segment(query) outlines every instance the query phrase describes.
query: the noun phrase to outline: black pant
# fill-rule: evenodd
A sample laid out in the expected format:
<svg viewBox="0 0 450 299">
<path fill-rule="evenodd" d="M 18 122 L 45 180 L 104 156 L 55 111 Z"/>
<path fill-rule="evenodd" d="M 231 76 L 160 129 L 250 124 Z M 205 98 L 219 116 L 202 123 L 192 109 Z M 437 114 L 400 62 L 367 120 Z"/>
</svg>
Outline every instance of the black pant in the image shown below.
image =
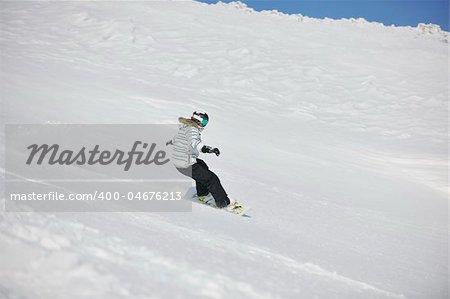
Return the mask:
<svg viewBox="0 0 450 299">
<path fill-rule="evenodd" d="M 202 159 L 197 159 L 197 162 L 191 166 L 187 168 L 176 168 L 184 175 L 192 177 L 196 182 L 197 196 L 204 196 L 211 193 L 215 200 L 216 206 L 220 208 L 226 207 L 230 202 L 230 201 L 216 174 L 210 171 L 206 163 Z"/>
</svg>

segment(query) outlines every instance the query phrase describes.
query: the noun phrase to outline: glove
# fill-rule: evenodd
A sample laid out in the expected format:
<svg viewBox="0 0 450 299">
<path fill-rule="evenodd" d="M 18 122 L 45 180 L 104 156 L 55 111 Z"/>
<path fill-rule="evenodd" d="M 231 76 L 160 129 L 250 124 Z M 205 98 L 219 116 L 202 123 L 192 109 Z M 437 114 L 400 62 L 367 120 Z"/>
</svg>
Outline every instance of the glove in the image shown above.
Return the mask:
<svg viewBox="0 0 450 299">
<path fill-rule="evenodd" d="M 213 148 L 209 146 L 204 145 L 201 149 L 201 152 L 204 153 L 213 153 L 217 155 L 215 156 L 219 156 L 220 154 L 220 152 L 218 148 Z"/>
<path fill-rule="evenodd" d="M 218 148 L 213 148 L 212 152 L 216 154 L 216 156 L 219 156 L 220 154 L 220 152 Z"/>
<path fill-rule="evenodd" d="M 166 142 L 166 146 L 170 145 L 174 145 L 173 144 L 172 140 L 170 140 Z"/>
</svg>

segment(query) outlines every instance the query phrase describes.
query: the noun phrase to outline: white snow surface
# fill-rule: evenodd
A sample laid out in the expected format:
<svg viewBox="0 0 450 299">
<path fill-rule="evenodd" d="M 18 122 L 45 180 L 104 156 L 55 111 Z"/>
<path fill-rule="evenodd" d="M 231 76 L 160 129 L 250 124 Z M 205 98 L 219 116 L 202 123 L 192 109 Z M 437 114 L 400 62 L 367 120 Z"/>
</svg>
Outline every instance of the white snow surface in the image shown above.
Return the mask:
<svg viewBox="0 0 450 299">
<path fill-rule="evenodd" d="M 203 135 L 204 143 L 219 147 L 222 155 L 203 158 L 218 175 L 230 196 L 252 206 L 251 218 L 240 217 L 195 204 L 191 213 L 22 213 L 0 212 L 0 298 L 60 299 L 83 298 L 448 298 L 448 64 L 448 34 L 435 26 L 389 27 L 360 20 L 322 20 L 273 12 L 256 12 L 239 3 L 208 5 L 190 1 L 4 2 L 0 3 L 1 123 L 174 123 L 179 116 L 189 116 L 196 108 L 208 111 L 211 120 Z M 0 139 L 4 147 L 4 129 Z"/>
</svg>

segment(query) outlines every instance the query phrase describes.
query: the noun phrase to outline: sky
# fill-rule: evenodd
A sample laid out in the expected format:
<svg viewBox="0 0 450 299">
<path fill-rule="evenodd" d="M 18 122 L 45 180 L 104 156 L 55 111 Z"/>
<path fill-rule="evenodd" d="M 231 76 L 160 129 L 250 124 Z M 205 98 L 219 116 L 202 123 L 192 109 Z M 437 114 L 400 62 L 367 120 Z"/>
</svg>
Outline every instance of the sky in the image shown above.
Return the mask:
<svg viewBox="0 0 450 299">
<path fill-rule="evenodd" d="M 342 0 L 239 0 L 255 10 L 269 10 L 274 9 L 286 13 L 299 13 L 305 16 L 320 18 L 328 17 L 333 19 L 362 17 L 369 21 L 373 21 L 382 23 L 386 25 L 409 26 L 415 27 L 419 23 L 433 23 L 439 25 L 444 31 L 449 31 L 449 1 L 431 0 L 426 1 L 416 0 L 354 0 L 352 1 Z M 199 0 L 197 1 L 208 3 L 215 3 L 219 0 Z M 233 0 L 222 0 L 222 2 L 230 2 Z"/>
</svg>

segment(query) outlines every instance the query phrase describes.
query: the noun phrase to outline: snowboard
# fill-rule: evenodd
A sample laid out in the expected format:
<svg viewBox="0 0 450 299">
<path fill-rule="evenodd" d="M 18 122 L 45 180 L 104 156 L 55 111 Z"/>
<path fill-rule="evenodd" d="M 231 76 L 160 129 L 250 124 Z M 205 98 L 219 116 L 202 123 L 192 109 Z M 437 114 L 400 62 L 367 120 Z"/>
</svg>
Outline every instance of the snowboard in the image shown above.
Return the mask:
<svg viewBox="0 0 450 299">
<path fill-rule="evenodd" d="M 239 205 L 243 207 L 243 209 L 239 209 L 239 211 L 231 211 L 224 208 L 219 208 L 215 205 L 215 201 L 212 195 L 208 195 L 205 199 L 204 201 L 200 200 L 196 193 L 195 192 L 195 188 L 192 189 L 188 191 L 185 197 L 187 199 L 195 203 L 204 205 L 233 214 L 240 216 L 247 217 L 251 217 L 248 214 L 251 208 L 245 205 L 244 205 L 240 202 L 238 202 Z"/>
</svg>

